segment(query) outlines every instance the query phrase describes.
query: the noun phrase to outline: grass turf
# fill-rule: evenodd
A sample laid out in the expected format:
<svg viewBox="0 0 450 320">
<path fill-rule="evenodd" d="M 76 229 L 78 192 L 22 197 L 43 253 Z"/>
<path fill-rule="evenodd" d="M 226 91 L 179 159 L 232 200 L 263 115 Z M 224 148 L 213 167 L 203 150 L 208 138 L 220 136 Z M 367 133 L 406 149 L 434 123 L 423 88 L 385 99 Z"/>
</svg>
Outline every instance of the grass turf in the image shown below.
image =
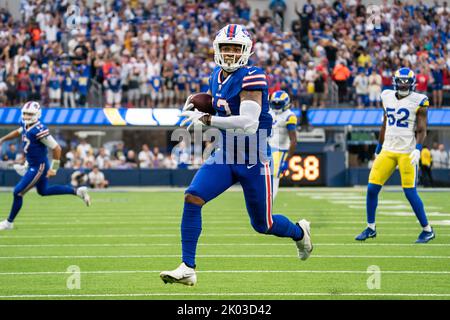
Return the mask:
<svg viewBox="0 0 450 320">
<path fill-rule="evenodd" d="M 314 250 L 309 260 L 303 262 L 298 259 L 295 245 L 291 240 L 258 234 L 250 227 L 242 192 L 227 192 L 203 208 L 203 230 L 197 251 L 198 282 L 195 287 L 164 284 L 159 277 L 159 271 L 173 269 L 179 265 L 181 248 L 179 227 L 183 201 L 183 192 L 124 192 L 92 193 L 93 205 L 88 209 L 78 198 L 67 196 L 41 198 L 31 191 L 25 198 L 24 205 L 16 221 L 14 230 L 0 232 L 0 299 L 253 299 L 450 299 L 450 225 L 445 225 L 450 219 L 449 192 L 421 192 L 422 198 L 437 235 L 428 245 L 413 244 L 421 230 L 402 192 L 382 192 L 377 220 L 378 237 L 360 244 L 352 239 L 365 227 L 364 189 L 324 189 L 314 188 L 280 192 L 275 202 L 274 213 L 282 213 L 294 221 L 304 217 L 311 221 Z M 74 273 L 66 272 L 71 265 L 80 269 L 80 289 L 68 289 L 67 283 L 73 283 Z M 0 208 L 4 216 L 9 210 L 12 199 L 11 193 L 0 193 Z M 367 271 L 371 265 L 380 270 L 380 289 L 368 289 L 374 274 Z"/>
</svg>

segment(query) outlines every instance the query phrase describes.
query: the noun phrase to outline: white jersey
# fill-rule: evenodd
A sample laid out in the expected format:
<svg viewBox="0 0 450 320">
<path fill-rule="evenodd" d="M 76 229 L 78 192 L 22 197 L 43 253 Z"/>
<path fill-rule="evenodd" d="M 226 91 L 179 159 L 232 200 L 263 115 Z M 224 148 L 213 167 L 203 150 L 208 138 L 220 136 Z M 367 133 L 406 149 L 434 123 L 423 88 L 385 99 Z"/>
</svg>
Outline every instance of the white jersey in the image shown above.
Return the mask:
<svg viewBox="0 0 450 320">
<path fill-rule="evenodd" d="M 289 109 L 279 113 L 275 112 L 272 110 L 270 110 L 270 115 L 271 113 L 273 119 L 272 128 L 272 134 L 269 140 L 269 145 L 270 143 L 271 148 L 280 150 L 284 150 L 284 151 L 289 149 L 290 141 L 288 133 L 288 126 L 293 129 L 297 124 L 297 118 L 293 112 Z"/>
<path fill-rule="evenodd" d="M 385 136 L 383 146 L 383 150 L 385 150 L 397 153 L 411 153 L 416 147 L 415 128 L 416 130 L 416 113 L 420 107 L 426 107 L 429 105 L 428 96 L 414 92 L 412 92 L 407 96 L 399 100 L 395 95 L 396 91 L 392 90 L 384 90 L 381 94 L 382 103 L 387 117 Z"/>
</svg>

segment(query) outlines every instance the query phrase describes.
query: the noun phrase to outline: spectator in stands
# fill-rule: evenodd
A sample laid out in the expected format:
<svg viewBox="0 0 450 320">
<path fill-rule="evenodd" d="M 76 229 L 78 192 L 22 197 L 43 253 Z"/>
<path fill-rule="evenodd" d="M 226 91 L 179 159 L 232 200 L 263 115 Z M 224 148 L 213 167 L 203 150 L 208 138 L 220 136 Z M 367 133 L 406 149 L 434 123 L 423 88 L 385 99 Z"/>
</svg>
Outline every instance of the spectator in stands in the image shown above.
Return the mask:
<svg viewBox="0 0 450 320">
<path fill-rule="evenodd" d="M 22 104 L 29 100 L 31 93 L 33 85 L 26 68 L 21 68 L 17 77 L 17 91 L 19 99 L 19 103 Z"/>
<path fill-rule="evenodd" d="M 155 146 L 153 149 L 153 157 L 154 155 L 153 162 L 153 168 L 160 168 L 165 157 L 164 156 L 160 151 L 159 147 Z"/>
<path fill-rule="evenodd" d="M 128 103 L 127 107 L 138 107 L 141 105 L 139 104 L 140 98 L 140 83 L 141 77 L 139 69 L 135 67 L 134 67 L 128 75 Z"/>
<path fill-rule="evenodd" d="M 115 159 L 121 159 L 121 158 L 125 159 L 126 157 L 127 150 L 125 149 L 124 144 L 123 142 L 119 142 L 115 147 L 113 153 L 114 160 Z"/>
<path fill-rule="evenodd" d="M 62 80 L 63 102 L 63 106 L 66 108 L 74 108 L 76 107 L 75 98 L 76 82 L 75 84 L 75 75 L 71 67 L 68 67 L 64 74 L 63 80 Z"/>
<path fill-rule="evenodd" d="M 373 107 L 373 106 L 380 107 L 381 97 L 382 83 L 382 79 L 381 75 L 378 74 L 376 69 L 374 67 L 371 74 L 368 79 L 369 84 L 369 88 L 368 89 L 370 106 Z"/>
<path fill-rule="evenodd" d="M 353 84 L 355 88 L 357 99 L 357 104 L 358 108 L 362 108 L 366 103 L 367 95 L 369 91 L 369 79 L 365 73 L 363 68 L 359 68 L 359 71 L 353 82 Z"/>
<path fill-rule="evenodd" d="M 135 152 L 132 150 L 128 150 L 127 154 L 126 155 L 126 164 L 131 168 L 137 168 L 138 166 L 138 161 L 137 161 Z"/>
<path fill-rule="evenodd" d="M 280 26 L 281 30 L 284 30 L 284 14 L 287 8 L 286 4 L 284 0 L 271 0 L 271 1 L 269 5 L 270 10 L 272 10 L 273 16 L 274 21 Z"/>
<path fill-rule="evenodd" d="M 424 145 L 421 152 L 420 165 L 421 173 L 420 177 L 421 183 L 424 187 L 429 187 L 433 186 L 433 180 L 431 170 L 431 164 L 432 162 L 431 155 L 430 151 L 426 145 Z"/>
<path fill-rule="evenodd" d="M 339 61 L 336 65 L 333 70 L 332 76 L 338 87 L 338 102 L 341 103 L 345 101 L 346 100 L 348 83 L 347 82 L 351 74 L 351 73 L 347 66 L 345 61 Z"/>
<path fill-rule="evenodd" d="M 323 108 L 325 107 L 325 102 L 327 97 L 328 89 L 327 79 L 328 81 L 326 68 L 323 64 L 319 64 L 316 68 L 316 76 L 314 82 L 314 93 L 313 106 Z M 294 97 L 298 94 L 290 92 L 292 96 Z M 296 101 L 295 98 L 294 101 Z"/>
<path fill-rule="evenodd" d="M 442 107 L 443 97 L 443 78 L 444 72 L 443 67 L 444 69 L 445 64 L 443 64 L 443 60 L 440 59 L 436 62 L 432 62 L 430 68 L 431 66 L 431 72 L 433 80 L 433 103 L 435 107 Z"/>
<path fill-rule="evenodd" d="M 139 165 L 140 168 L 152 168 L 153 166 L 153 162 L 154 158 L 153 154 L 146 143 L 142 145 L 142 150 L 140 151 L 138 155 Z"/>
<path fill-rule="evenodd" d="M 107 150 L 103 147 L 99 148 L 98 154 L 95 160 L 95 165 L 100 169 L 108 169 L 112 167 L 111 162 L 110 156 Z"/>
<path fill-rule="evenodd" d="M 106 107 L 113 107 L 118 108 L 121 106 L 122 94 L 122 85 L 119 68 L 113 67 L 109 74 L 106 77 L 103 84 L 106 91 Z"/>
<path fill-rule="evenodd" d="M 18 163 L 17 160 L 18 153 L 15 144 L 11 143 L 10 145 L 9 143 L 8 149 L 4 154 L 2 158 L 3 161 L 6 161 L 12 164 L 14 163 Z"/>
<path fill-rule="evenodd" d="M 105 179 L 104 173 L 99 170 L 98 166 L 94 166 L 92 170 L 88 175 L 89 183 L 90 187 L 93 188 L 100 189 L 107 188 L 109 184 L 109 181 Z"/>
<path fill-rule="evenodd" d="M 449 159 L 449 154 L 445 149 L 445 148 L 444 144 L 439 144 L 437 150 L 433 148 L 431 151 L 432 163 L 433 170 L 434 169 L 445 169 L 450 168 Z"/>
<path fill-rule="evenodd" d="M 416 75 L 416 90 L 414 90 L 418 93 L 427 95 L 428 87 L 430 78 L 429 77 L 428 73 L 426 72 L 424 67 L 421 67 Z"/>
</svg>

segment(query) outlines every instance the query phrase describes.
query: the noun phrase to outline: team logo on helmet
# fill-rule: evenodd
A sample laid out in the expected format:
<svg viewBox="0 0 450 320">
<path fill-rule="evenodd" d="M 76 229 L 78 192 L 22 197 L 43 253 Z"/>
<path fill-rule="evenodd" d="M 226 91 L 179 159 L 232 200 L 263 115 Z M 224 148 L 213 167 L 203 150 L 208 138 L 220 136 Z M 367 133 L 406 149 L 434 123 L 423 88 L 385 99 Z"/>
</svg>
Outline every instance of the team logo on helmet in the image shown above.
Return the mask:
<svg viewBox="0 0 450 320">
<path fill-rule="evenodd" d="M 290 108 L 290 100 L 289 96 L 285 91 L 281 90 L 277 91 L 276 91 L 270 96 L 269 103 L 271 108 L 276 111 L 284 111 Z"/>
<path fill-rule="evenodd" d="M 396 71 L 393 78 L 394 89 L 397 91 L 400 96 L 406 96 L 410 94 L 410 92 L 414 90 L 416 82 L 416 77 L 414 73 L 411 69 L 403 67 Z"/>
<path fill-rule="evenodd" d="M 252 41 L 249 33 L 242 25 L 234 24 L 229 24 L 220 30 L 217 34 L 213 43 L 215 63 L 227 72 L 233 72 L 239 68 L 247 65 L 249 59 L 252 53 L 251 51 L 252 47 Z M 240 46 L 240 52 L 229 52 L 223 51 L 223 47 L 228 45 Z"/>
<path fill-rule="evenodd" d="M 24 104 L 21 110 L 22 117 L 22 121 L 26 124 L 32 124 L 38 121 L 41 116 L 41 108 L 39 103 L 35 101 L 29 101 Z"/>
</svg>

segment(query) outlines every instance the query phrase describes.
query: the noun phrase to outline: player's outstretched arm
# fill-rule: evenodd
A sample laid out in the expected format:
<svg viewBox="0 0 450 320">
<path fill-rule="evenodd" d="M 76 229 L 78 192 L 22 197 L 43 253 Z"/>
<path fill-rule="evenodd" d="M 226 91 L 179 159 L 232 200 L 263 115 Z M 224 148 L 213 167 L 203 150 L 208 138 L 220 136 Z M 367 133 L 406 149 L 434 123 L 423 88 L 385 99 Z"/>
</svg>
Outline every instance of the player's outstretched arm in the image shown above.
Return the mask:
<svg viewBox="0 0 450 320">
<path fill-rule="evenodd" d="M 421 145 L 424 143 L 427 133 L 427 108 L 422 108 L 418 109 L 416 116 L 417 125 L 416 126 L 416 142 Z"/>
<path fill-rule="evenodd" d="M 224 117 L 205 115 L 205 124 L 221 129 L 227 130 L 225 129 L 243 130 L 247 134 L 254 134 L 257 130 L 259 123 L 259 116 L 261 112 L 262 96 L 262 91 L 241 91 L 240 95 L 241 101 L 239 115 Z"/>
<path fill-rule="evenodd" d="M 19 137 L 22 131 L 22 128 L 19 128 L 15 130 L 0 138 L 0 146 L 3 142 L 8 141 Z"/>
</svg>

